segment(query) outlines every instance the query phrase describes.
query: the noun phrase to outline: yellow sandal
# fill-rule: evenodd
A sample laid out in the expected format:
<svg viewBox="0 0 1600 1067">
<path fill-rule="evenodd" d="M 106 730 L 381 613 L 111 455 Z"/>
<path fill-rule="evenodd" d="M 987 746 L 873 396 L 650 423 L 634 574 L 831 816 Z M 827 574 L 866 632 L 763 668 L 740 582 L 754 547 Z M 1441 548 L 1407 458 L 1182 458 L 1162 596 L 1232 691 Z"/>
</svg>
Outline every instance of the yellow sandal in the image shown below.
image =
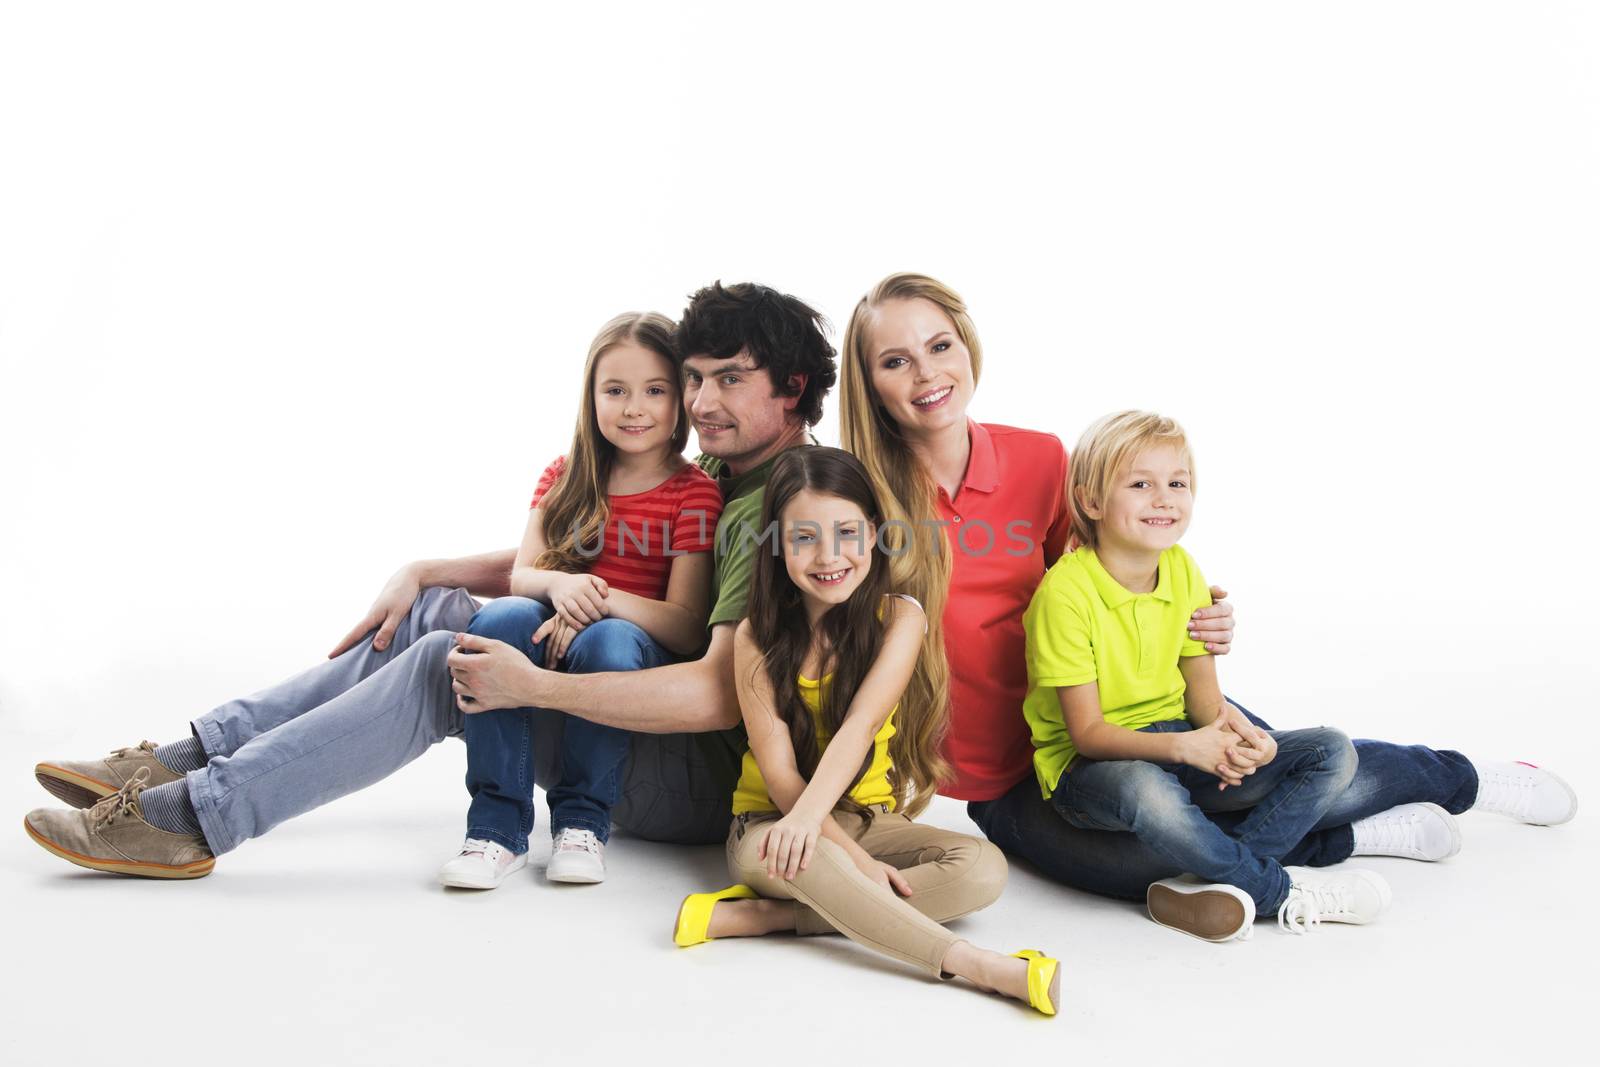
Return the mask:
<svg viewBox="0 0 1600 1067">
<path fill-rule="evenodd" d="M 713 908 L 718 901 L 756 898 L 758 894 L 750 887 L 742 884 L 737 884 L 719 892 L 692 894 L 685 898 L 679 910 L 674 932 L 674 941 L 680 947 L 688 947 L 711 940 L 707 931 Z"/>
<path fill-rule="evenodd" d="M 1055 1016 L 1059 1002 L 1060 968 L 1058 959 L 1045 956 L 1038 950 L 1029 949 L 1013 953 L 1014 957 L 1026 960 L 1028 964 L 1027 979 L 1029 1005 L 1046 1016 Z"/>
</svg>

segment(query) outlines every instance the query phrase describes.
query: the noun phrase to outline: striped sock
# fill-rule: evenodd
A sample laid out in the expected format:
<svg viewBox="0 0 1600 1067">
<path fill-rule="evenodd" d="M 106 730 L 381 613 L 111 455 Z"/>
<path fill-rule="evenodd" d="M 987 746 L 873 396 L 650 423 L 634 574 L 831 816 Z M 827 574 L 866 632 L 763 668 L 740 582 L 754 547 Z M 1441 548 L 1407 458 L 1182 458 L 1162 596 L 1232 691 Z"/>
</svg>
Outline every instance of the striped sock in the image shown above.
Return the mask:
<svg viewBox="0 0 1600 1067">
<path fill-rule="evenodd" d="M 155 828 L 172 833 L 196 836 L 204 836 L 188 794 L 186 781 L 181 780 L 142 790 L 137 802 L 144 820 Z"/>
<path fill-rule="evenodd" d="M 153 754 L 155 759 L 164 767 L 176 774 L 184 774 L 204 767 L 208 761 L 206 755 L 197 738 L 191 736 L 180 741 L 159 745 Z"/>
</svg>

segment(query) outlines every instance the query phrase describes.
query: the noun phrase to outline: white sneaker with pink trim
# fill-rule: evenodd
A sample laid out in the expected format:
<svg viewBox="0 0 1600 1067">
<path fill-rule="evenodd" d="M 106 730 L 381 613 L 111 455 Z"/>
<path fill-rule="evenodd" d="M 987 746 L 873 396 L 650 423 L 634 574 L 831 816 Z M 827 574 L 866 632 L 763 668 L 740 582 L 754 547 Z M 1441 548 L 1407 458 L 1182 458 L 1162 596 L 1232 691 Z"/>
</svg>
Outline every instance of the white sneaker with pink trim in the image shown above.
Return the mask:
<svg viewBox="0 0 1600 1067">
<path fill-rule="evenodd" d="M 590 884 L 602 882 L 605 878 L 604 845 L 590 830 L 568 827 L 559 831 L 553 841 L 552 856 L 546 872 L 547 879 L 552 882 Z"/>
<path fill-rule="evenodd" d="M 494 889 L 509 875 L 523 868 L 527 861 L 527 853 L 515 854 L 498 843 L 469 837 L 465 840 L 460 852 L 440 868 L 439 877 L 441 884 L 450 887 L 476 889 Z"/>
<path fill-rule="evenodd" d="M 1556 825 L 1574 818 L 1578 804 L 1575 791 L 1560 777 L 1535 765 L 1519 761 L 1473 764 L 1479 779 L 1479 789 L 1473 808 L 1505 815 L 1526 823 L 1540 825 Z"/>
</svg>

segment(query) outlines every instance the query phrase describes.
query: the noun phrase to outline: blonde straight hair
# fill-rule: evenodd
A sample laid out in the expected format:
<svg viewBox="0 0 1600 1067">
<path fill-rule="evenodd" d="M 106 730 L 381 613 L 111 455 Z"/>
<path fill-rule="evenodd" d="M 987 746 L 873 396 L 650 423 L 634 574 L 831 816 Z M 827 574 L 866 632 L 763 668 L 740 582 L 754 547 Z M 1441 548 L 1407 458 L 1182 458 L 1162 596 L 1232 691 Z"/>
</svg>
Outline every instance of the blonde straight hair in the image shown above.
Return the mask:
<svg viewBox="0 0 1600 1067">
<path fill-rule="evenodd" d="M 616 449 L 599 431 L 594 392 L 597 365 L 601 356 L 619 344 L 632 342 L 665 358 L 673 367 L 674 383 L 678 382 L 674 343 L 674 323 L 662 314 L 633 312 L 614 317 L 598 333 L 589 347 L 583 375 L 583 393 L 564 473 L 540 502 L 541 526 L 548 548 L 532 563 L 536 568 L 578 573 L 586 572 L 593 563 L 593 546 L 601 545 L 609 515 L 608 486 Z M 680 455 L 687 443 L 688 425 L 681 404 L 681 387 L 677 385 L 676 422 L 669 446 Z M 580 545 L 591 549 L 587 556 L 580 552 Z"/>
<path fill-rule="evenodd" d="M 1076 541 L 1092 548 L 1097 547 L 1097 524 L 1086 512 L 1087 505 L 1100 507 L 1113 490 L 1120 472 L 1131 464 L 1137 455 L 1152 445 L 1169 444 L 1181 449 L 1188 465 L 1191 493 L 1196 489 L 1194 458 L 1184 430 L 1175 420 L 1155 413 L 1136 410 L 1127 410 L 1103 416 L 1084 431 L 1073 452 L 1069 475 L 1071 522 Z"/>
<path fill-rule="evenodd" d="M 889 301 L 925 298 L 946 312 L 970 355 L 974 384 L 981 373 L 981 345 L 963 300 L 953 290 L 927 275 L 897 272 L 880 281 L 855 307 L 845 333 L 842 360 L 840 429 L 842 443 L 865 467 L 876 489 L 886 526 L 881 535 L 891 557 L 892 591 L 911 594 L 923 603 L 929 624 L 921 655 L 902 704 L 902 726 L 891 742 L 891 755 L 897 767 L 921 767 L 922 774 L 908 776 L 918 783 L 931 782 L 925 793 L 908 799 L 906 812 L 913 815 L 925 807 L 937 785 L 954 777 L 941 752 L 949 727 L 949 669 L 941 626 L 951 576 L 951 548 L 942 528 L 922 523 L 937 518 L 937 492 L 932 478 L 909 447 L 898 425 L 887 414 L 872 387 L 869 331 L 877 309 Z"/>
</svg>

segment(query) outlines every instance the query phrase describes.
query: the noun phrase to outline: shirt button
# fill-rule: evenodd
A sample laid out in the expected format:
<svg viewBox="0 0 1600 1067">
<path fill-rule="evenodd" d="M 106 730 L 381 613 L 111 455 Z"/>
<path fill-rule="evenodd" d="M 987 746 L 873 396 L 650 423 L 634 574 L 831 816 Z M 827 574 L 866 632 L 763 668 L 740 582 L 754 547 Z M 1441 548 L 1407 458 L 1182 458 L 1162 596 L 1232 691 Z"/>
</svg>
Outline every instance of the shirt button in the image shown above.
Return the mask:
<svg viewBox="0 0 1600 1067">
<path fill-rule="evenodd" d="M 962 517 L 959 515 L 953 515 L 953 522 L 958 523 L 962 521 Z"/>
</svg>

